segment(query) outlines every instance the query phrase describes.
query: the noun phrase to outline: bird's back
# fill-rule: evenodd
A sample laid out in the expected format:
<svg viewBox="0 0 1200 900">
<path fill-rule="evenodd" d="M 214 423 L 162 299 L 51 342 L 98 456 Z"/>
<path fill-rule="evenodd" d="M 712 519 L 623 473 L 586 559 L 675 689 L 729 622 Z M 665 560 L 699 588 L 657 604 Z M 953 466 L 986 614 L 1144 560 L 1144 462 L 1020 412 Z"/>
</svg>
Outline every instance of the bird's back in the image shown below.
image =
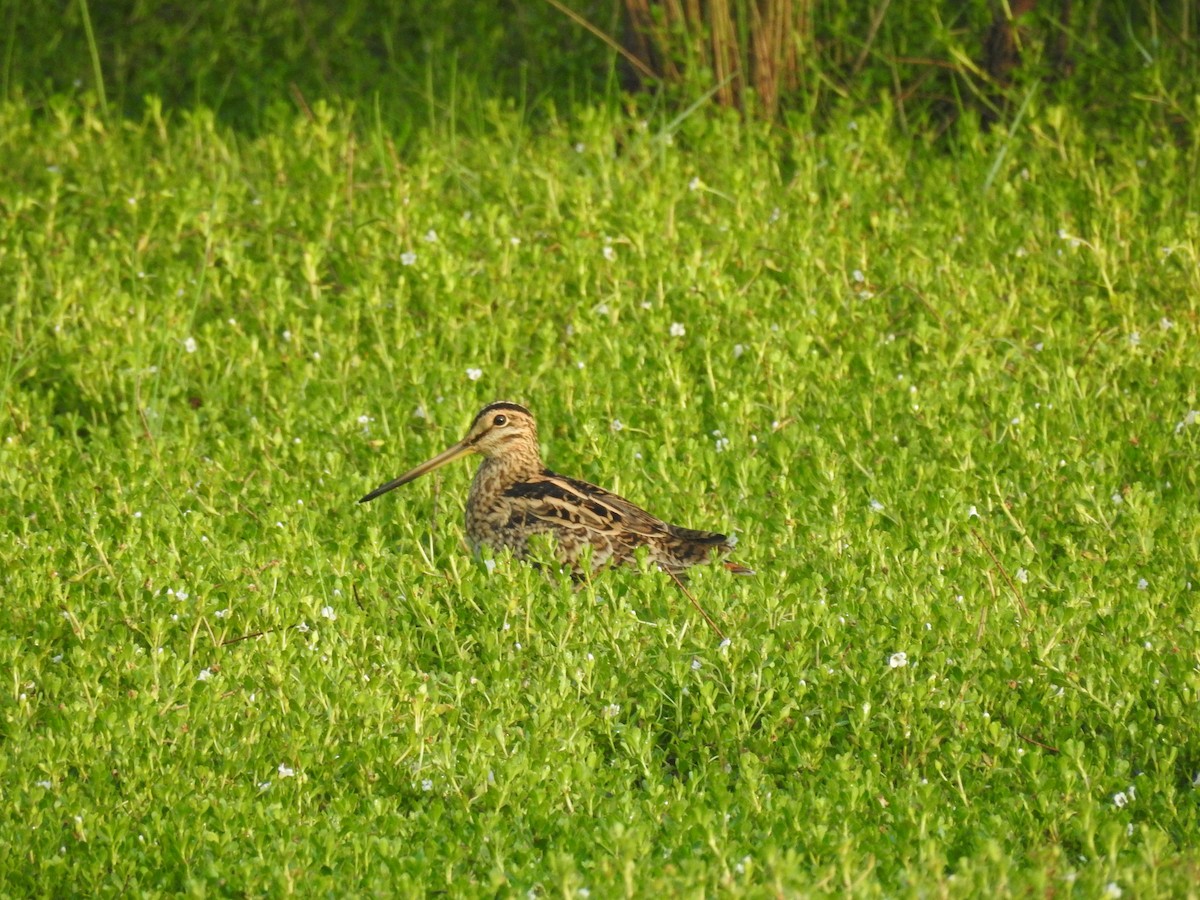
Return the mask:
<svg viewBox="0 0 1200 900">
<path fill-rule="evenodd" d="M 733 549 L 726 535 L 676 526 L 660 520 L 626 499 L 587 482 L 558 474 L 546 469 L 536 476 L 514 483 L 503 492 L 506 519 L 511 527 L 525 532 L 519 541 L 505 540 L 503 545 L 519 552 L 531 534 L 550 534 L 555 540 L 560 561 L 576 570 L 588 547 L 593 565 L 632 563 L 640 547 L 647 548 L 650 560 L 664 570 L 676 572 L 726 554 Z"/>
</svg>

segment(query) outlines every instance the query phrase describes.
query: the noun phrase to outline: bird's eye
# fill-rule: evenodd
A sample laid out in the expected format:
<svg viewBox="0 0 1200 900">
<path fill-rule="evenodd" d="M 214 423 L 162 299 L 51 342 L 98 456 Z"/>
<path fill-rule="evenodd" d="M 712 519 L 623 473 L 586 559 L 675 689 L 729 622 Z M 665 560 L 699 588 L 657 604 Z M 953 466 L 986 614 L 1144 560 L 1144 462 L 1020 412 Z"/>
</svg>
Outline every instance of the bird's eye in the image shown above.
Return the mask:
<svg viewBox="0 0 1200 900">
<path fill-rule="evenodd" d="M 496 415 L 493 421 L 494 426 L 501 427 L 507 425 L 507 420 L 506 416 L 502 415 Z"/>
</svg>

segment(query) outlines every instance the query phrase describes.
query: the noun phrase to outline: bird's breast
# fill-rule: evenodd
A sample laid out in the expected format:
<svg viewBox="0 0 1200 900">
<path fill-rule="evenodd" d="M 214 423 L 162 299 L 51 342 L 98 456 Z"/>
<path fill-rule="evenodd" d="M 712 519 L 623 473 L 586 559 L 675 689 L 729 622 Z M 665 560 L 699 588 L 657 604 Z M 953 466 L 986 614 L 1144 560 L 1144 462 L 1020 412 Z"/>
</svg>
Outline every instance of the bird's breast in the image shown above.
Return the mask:
<svg viewBox="0 0 1200 900">
<path fill-rule="evenodd" d="M 516 511 L 513 500 L 506 494 L 514 482 L 501 466 L 494 465 L 492 460 L 484 460 L 476 474 L 469 493 L 465 513 L 465 531 L 474 550 L 484 546 L 497 550 L 507 548 L 520 552 L 524 549 L 523 530 L 512 528 L 511 519 Z"/>
</svg>

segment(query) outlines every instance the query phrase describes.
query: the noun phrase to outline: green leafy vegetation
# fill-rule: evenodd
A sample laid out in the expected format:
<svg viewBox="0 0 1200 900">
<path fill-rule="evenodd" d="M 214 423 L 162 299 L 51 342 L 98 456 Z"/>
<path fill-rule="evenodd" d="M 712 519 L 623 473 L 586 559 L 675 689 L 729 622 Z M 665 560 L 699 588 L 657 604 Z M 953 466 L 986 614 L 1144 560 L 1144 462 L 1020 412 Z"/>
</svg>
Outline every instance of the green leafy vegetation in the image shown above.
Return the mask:
<svg viewBox="0 0 1200 900">
<path fill-rule="evenodd" d="M 518 108 L 469 93 L 411 132 L 365 110 L 320 103 L 240 133 L 202 106 L 105 117 L 88 96 L 0 106 L 0 411 L 0 794 L 0 874 L 5 894 L 194 893 L 633 895 L 637 894 L 1184 896 L 1200 878 L 1200 625 L 1199 621 L 1200 227 L 1195 129 L 1144 119 L 1119 133 L 1095 134 L 1072 108 L 1034 99 L 1010 128 L 905 138 L 890 108 L 836 113 L 820 128 L 769 129 L 717 110 L 682 115 L 645 104 Z M 478 408 L 495 398 L 525 403 L 538 416 L 547 464 L 617 491 L 674 523 L 734 532 L 752 580 L 706 567 L 688 585 L 731 638 L 721 644 L 665 575 L 606 571 L 583 591 L 511 559 L 473 560 L 460 523 L 472 467 L 455 465 L 362 507 L 356 498 L 458 439 Z"/>
</svg>

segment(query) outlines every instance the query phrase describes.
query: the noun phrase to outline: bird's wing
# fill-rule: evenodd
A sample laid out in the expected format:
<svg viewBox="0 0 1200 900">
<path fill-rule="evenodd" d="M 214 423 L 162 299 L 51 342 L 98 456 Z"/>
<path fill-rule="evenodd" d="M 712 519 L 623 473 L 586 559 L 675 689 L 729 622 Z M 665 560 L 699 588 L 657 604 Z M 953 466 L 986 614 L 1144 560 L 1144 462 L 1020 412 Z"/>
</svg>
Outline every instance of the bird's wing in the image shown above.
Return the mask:
<svg viewBox="0 0 1200 900">
<path fill-rule="evenodd" d="M 667 533 L 670 527 L 627 500 L 594 485 L 545 470 L 539 476 L 512 486 L 504 494 L 522 511 L 525 522 L 540 521 L 559 527 L 574 526 L 601 533 L 619 532 L 652 539 Z"/>
</svg>

